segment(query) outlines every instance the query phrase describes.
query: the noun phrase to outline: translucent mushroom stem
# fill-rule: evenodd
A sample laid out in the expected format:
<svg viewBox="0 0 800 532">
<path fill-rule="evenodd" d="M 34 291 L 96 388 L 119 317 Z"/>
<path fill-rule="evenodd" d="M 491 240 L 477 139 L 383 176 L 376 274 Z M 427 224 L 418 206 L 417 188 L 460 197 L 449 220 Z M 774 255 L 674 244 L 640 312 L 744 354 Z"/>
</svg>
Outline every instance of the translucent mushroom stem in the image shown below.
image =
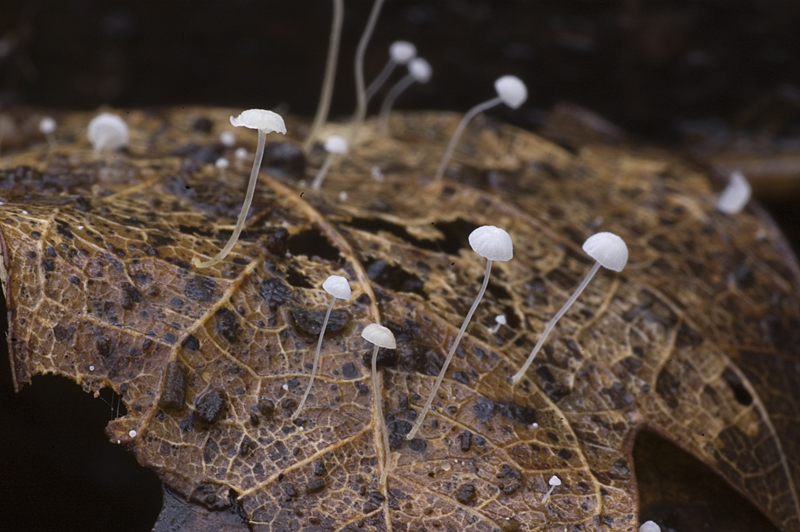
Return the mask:
<svg viewBox="0 0 800 532">
<path fill-rule="evenodd" d="M 488 285 L 493 260 L 487 260 L 486 271 L 481 288 L 468 313 L 452 346 L 428 398 L 413 427 L 406 437 L 409 440 L 413 439 L 424 421 L 443 379 L 447 369 L 473 315 L 485 292 Z"/>
<path fill-rule="evenodd" d="M 309 382 L 305 392 L 297 408 L 291 417 L 293 422 L 299 415 L 305 403 L 310 392 L 317 372 L 321 348 L 325 331 L 336 299 L 337 298 L 333 297 L 325 315 L 316 348 L 315 356 Z"/>
<path fill-rule="evenodd" d="M 327 156 L 322 166 L 316 176 L 312 184 L 312 189 L 319 190 L 334 160 L 338 154 L 330 152 Z"/>
<path fill-rule="evenodd" d="M 545 504 L 556 487 L 556 485 L 551 485 L 548 491 L 542 500 L 542 504 Z"/>
<path fill-rule="evenodd" d="M 226 257 L 238 240 L 251 205 L 264 152 L 265 146 L 266 132 L 262 130 L 258 130 L 258 143 L 254 161 L 244 202 L 233 233 L 224 248 L 213 258 L 205 262 L 201 262 L 195 257 L 193 261 L 194 266 L 200 268 L 206 268 L 215 265 Z"/>
<path fill-rule="evenodd" d="M 353 117 L 348 139 L 348 144 L 352 146 L 363 123 L 366 113 L 367 102 L 364 85 L 364 78 L 363 67 L 365 52 L 374 29 L 378 17 L 383 4 L 383 0 L 375 0 L 367 25 L 357 48 L 355 62 L 355 75 L 357 95 L 357 107 Z"/>
<path fill-rule="evenodd" d="M 390 451 L 388 433 L 382 410 L 382 401 L 379 387 L 379 383 L 377 369 L 377 355 L 379 346 L 375 345 L 373 350 L 372 359 L 372 369 L 373 399 L 381 427 L 383 446 L 385 450 L 385 460 L 382 468 L 382 472 L 380 478 L 380 487 L 385 486 L 390 460 Z"/>
<path fill-rule="evenodd" d="M 516 384 L 520 381 L 531 364 L 557 322 L 567 311 L 580 295 L 585 288 L 602 265 L 597 261 L 590 271 L 576 290 L 564 305 L 552 319 L 548 322 L 543 333 L 524 364 L 520 370 L 512 377 L 512 384 Z"/>
<path fill-rule="evenodd" d="M 416 81 L 415 77 L 411 74 L 408 74 L 392 87 L 390 91 L 387 95 L 382 104 L 379 115 L 379 128 L 383 131 L 388 131 L 389 127 L 389 116 L 392 108 L 398 96 Z"/>
<path fill-rule="evenodd" d="M 343 4 L 343 0 L 333 0 L 334 12 L 332 25 L 324 80 L 316 115 L 309 132 L 303 144 L 303 151 L 307 154 L 313 145 L 313 142 L 320 128 L 325 124 L 328 116 L 334 83 L 340 40 L 344 8 Z"/>
<path fill-rule="evenodd" d="M 375 94 L 388 79 L 398 64 L 392 59 L 390 59 L 379 74 L 370 84 L 366 89 L 365 94 L 367 104 Z"/>
<path fill-rule="evenodd" d="M 477 105 L 468 111 L 464 116 L 458 125 L 446 149 L 435 176 L 437 179 L 441 179 L 454 150 L 464 130 L 469 122 L 478 114 L 504 102 L 499 96 Z"/>
</svg>

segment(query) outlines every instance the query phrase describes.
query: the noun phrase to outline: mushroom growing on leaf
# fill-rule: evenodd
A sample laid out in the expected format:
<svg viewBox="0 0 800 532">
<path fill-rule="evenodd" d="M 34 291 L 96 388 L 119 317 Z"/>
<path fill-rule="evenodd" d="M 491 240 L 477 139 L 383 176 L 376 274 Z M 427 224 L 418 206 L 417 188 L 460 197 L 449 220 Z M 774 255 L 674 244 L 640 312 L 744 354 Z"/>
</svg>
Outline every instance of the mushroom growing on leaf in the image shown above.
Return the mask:
<svg viewBox="0 0 800 532">
<path fill-rule="evenodd" d="M 347 301 L 351 298 L 351 289 L 347 280 L 343 277 L 335 275 L 330 275 L 323 283 L 323 289 L 332 296 L 331 301 L 324 318 L 320 332 L 315 354 L 312 371 L 308 385 L 304 394 L 297 408 L 290 419 L 295 420 L 298 416 L 305 403 L 313 384 L 318 367 L 320 352 L 324 334 L 335 302 L 338 298 Z"/>
<path fill-rule="evenodd" d="M 45 116 L 39 123 L 39 128 L 40 132 L 44 134 L 48 142 L 50 149 L 56 145 L 56 140 L 54 135 L 57 125 L 55 119 L 49 116 Z"/>
<path fill-rule="evenodd" d="M 271 132 L 286 133 L 285 123 L 281 116 L 271 111 L 258 109 L 251 109 L 242 112 L 238 117 L 230 117 L 231 124 L 236 127 L 245 127 L 258 130 L 258 143 L 245 199 L 234 230 L 227 244 L 217 255 L 208 261 L 202 262 L 195 257 L 192 264 L 199 268 L 206 268 L 214 265 L 224 259 L 236 243 L 244 225 L 253 197 L 259 171 L 264 153 L 266 134 Z"/>
<path fill-rule="evenodd" d="M 350 130 L 348 134 L 348 144 L 354 144 L 365 117 L 367 106 L 367 101 L 364 83 L 363 65 L 365 52 L 371 38 L 376 22 L 381 10 L 384 0 L 375 0 L 367 24 L 357 47 L 354 67 L 355 73 L 357 104 L 356 110 L 352 119 Z"/>
<path fill-rule="evenodd" d="M 415 82 L 425 84 L 430 80 L 432 73 L 432 69 L 429 63 L 423 58 L 414 58 L 409 64 L 409 73 L 393 86 L 387 95 L 381 107 L 379 115 L 379 127 L 383 130 L 388 130 L 388 121 L 390 112 L 393 105 L 399 95 Z"/>
<path fill-rule="evenodd" d="M 401 65 L 406 64 L 416 57 L 417 50 L 414 44 L 406 41 L 399 40 L 392 43 L 390 47 L 390 58 L 380 73 L 366 89 L 366 100 L 369 101 L 387 80 L 397 65 Z"/>
<path fill-rule="evenodd" d="M 561 479 L 557 475 L 552 475 L 548 482 L 550 488 L 542 500 L 542 504 L 545 504 L 556 487 L 561 485 L 562 483 Z"/>
<path fill-rule="evenodd" d="M 373 399 L 381 425 L 383 444 L 386 454 L 386 459 L 382 471 L 380 479 L 380 487 L 384 486 L 388 472 L 389 457 L 390 449 L 387 429 L 382 411 L 381 395 L 379 391 L 379 382 L 377 376 L 377 354 L 379 348 L 392 349 L 396 349 L 396 343 L 394 335 L 389 329 L 378 324 L 373 323 L 366 326 L 362 333 L 362 337 L 366 340 L 374 344 L 371 362 L 373 389 Z"/>
<path fill-rule="evenodd" d="M 660 526 L 653 521 L 649 520 L 642 524 L 639 528 L 639 532 L 661 532 Z"/>
<path fill-rule="evenodd" d="M 730 176 L 729 182 L 718 198 L 716 208 L 721 212 L 725 214 L 735 214 L 741 211 L 750 199 L 752 191 L 751 186 L 743 174 L 739 171 L 734 171 Z"/>
<path fill-rule="evenodd" d="M 102 113 L 90 121 L 88 128 L 88 137 L 93 146 L 95 152 L 112 151 L 127 146 L 129 139 L 128 127 L 124 120 L 118 116 L 110 113 Z"/>
<path fill-rule="evenodd" d="M 337 135 L 331 135 L 326 141 L 324 146 L 328 154 L 323 164 L 315 178 L 312 184 L 312 189 L 316 190 L 320 189 L 334 159 L 338 155 L 347 153 L 348 149 L 348 144 L 344 137 Z"/>
<path fill-rule="evenodd" d="M 421 426 L 429 410 L 447 369 L 473 315 L 488 286 L 493 261 L 507 261 L 513 258 L 513 244 L 510 236 L 505 230 L 492 226 L 483 226 L 476 229 L 470 234 L 468 239 L 473 251 L 487 259 L 485 274 L 481 288 L 468 313 L 452 345 L 428 398 L 413 427 L 406 438 L 411 441 Z"/>
<path fill-rule="evenodd" d="M 571 306 L 586 287 L 601 266 L 620 273 L 628 261 L 628 252 L 626 244 L 619 236 L 604 231 L 591 236 L 584 242 L 583 249 L 589 256 L 595 259 L 596 263 L 572 295 L 564 305 L 548 323 L 540 338 L 522 367 L 511 379 L 512 384 L 517 384 L 522 378 L 555 325 Z"/>
</svg>

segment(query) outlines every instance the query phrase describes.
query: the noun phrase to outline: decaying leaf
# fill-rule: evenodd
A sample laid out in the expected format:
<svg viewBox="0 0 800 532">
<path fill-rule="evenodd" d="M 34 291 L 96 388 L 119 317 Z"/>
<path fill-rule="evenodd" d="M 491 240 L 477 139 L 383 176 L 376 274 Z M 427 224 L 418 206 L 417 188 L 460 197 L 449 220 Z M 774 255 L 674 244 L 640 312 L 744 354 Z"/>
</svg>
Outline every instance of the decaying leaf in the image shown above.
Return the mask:
<svg viewBox="0 0 800 532">
<path fill-rule="evenodd" d="M 396 115 L 391 139 L 365 127 L 361 146 L 330 173 L 321 192 L 309 191 L 296 138 L 270 147 L 244 236 L 227 260 L 206 271 L 192 268 L 192 258 L 212 256 L 228 238 L 244 193 L 245 169 L 221 183 L 212 162 L 229 151 L 214 142 L 230 114 L 227 110 L 187 109 L 125 114 L 132 131 L 129 150 L 105 159 L 93 153 L 84 136 L 88 114 L 61 116 L 59 134 L 75 143 L 48 151 L 42 143 L 6 159 L 0 174 L 3 284 L 9 310 L 11 361 L 17 390 L 39 372 L 66 375 L 93 393 L 108 385 L 122 396 L 129 414 L 110 423 L 106 431 L 152 469 L 180 499 L 209 510 L 225 510 L 218 526 L 233 530 L 384 530 L 401 531 L 637 530 L 638 498 L 630 451 L 637 431 L 648 427 L 707 463 L 785 531 L 800 531 L 797 491 L 800 480 L 800 313 L 797 296 L 800 273 L 782 237 L 755 205 L 735 217 L 716 213 L 713 187 L 705 173 L 664 153 L 585 145 L 574 154 L 526 132 L 485 120 L 470 129 L 445 181 L 430 180 L 457 117 L 438 114 Z M 515 242 L 515 260 L 495 264 L 491 283 L 417 439 L 404 440 L 483 277 L 484 263 L 466 244 L 468 232 L 484 223 L 506 228 Z M 557 327 L 523 382 L 514 389 L 509 383 L 546 323 L 593 264 L 579 247 L 592 232 L 616 232 L 629 244 L 630 262 L 622 274 L 601 272 Z M 315 317 L 329 302 L 320 285 L 331 273 L 349 278 L 354 294 L 325 336 L 320 372 L 301 416 L 293 424 L 289 419 L 307 384 L 319 325 Z M 367 344 L 357 333 L 376 320 L 395 332 L 398 348 L 379 354 L 391 449 L 383 448 L 372 400 Z M 187 530 L 194 526 L 175 499 L 161 518 Z M 377 485 L 385 454 L 390 453 L 388 489 Z M 211 134 L 192 130 L 199 117 L 213 121 Z M 240 144 L 253 148 L 255 137 L 236 130 Z M 562 481 L 543 505 L 552 474 Z M 497 314 L 505 314 L 508 323 L 492 334 Z"/>
</svg>

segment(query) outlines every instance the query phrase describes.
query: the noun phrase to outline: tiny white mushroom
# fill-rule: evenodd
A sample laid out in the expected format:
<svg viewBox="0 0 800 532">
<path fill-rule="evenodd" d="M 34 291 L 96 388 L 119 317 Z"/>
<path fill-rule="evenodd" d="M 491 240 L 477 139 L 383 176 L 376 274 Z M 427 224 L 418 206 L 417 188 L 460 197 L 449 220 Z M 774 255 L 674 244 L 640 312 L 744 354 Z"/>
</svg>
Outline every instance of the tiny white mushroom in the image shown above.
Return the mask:
<svg viewBox="0 0 800 532">
<path fill-rule="evenodd" d="M 129 433 L 129 437 L 132 438 L 136 437 L 137 433 L 137 431 L 135 430 L 130 430 Z"/>
<path fill-rule="evenodd" d="M 380 73 L 366 89 L 366 98 L 367 102 L 372 98 L 388 79 L 397 65 L 401 65 L 406 64 L 416 57 L 417 51 L 416 46 L 409 42 L 400 40 L 392 43 L 389 50 L 390 58 Z"/>
<path fill-rule="evenodd" d="M 377 354 L 379 348 L 392 349 L 396 349 L 396 342 L 393 333 L 387 328 L 375 323 L 366 326 L 362 333 L 362 337 L 366 340 L 374 344 L 371 363 L 372 372 L 373 394 L 373 399 L 381 425 L 383 444 L 386 455 L 386 459 L 382 469 L 380 480 L 380 486 L 384 487 L 388 470 L 390 451 L 387 429 L 382 411 L 382 404 L 381 395 L 378 388 L 379 384 L 377 376 Z"/>
<path fill-rule="evenodd" d="M 347 153 L 348 149 L 348 144 L 345 138 L 339 135 L 331 135 L 326 141 L 324 147 L 328 154 L 323 164 L 315 178 L 312 184 L 312 189 L 319 190 L 325 178 L 335 157 L 341 154 Z"/>
<path fill-rule="evenodd" d="M 458 125 L 445 151 L 436 174 L 437 179 L 441 179 L 458 141 L 467 125 L 476 115 L 499 104 L 504 103 L 513 109 L 518 109 L 527 98 L 527 89 L 525 84 L 518 77 L 507 75 L 497 79 L 494 85 L 498 96 L 492 99 L 477 105 L 468 111 L 464 116 Z"/>
<path fill-rule="evenodd" d="M 220 180 L 224 181 L 226 178 L 226 171 L 229 166 L 229 162 L 226 158 L 222 157 L 216 160 L 215 165 L 218 170 L 219 170 L 219 174 Z"/>
<path fill-rule="evenodd" d="M 562 484 L 560 478 L 555 475 L 552 475 L 548 482 L 550 488 L 542 500 L 542 504 L 546 503 L 554 489 Z"/>
<path fill-rule="evenodd" d="M 391 89 L 384 100 L 381 107 L 378 120 L 379 126 L 382 130 L 387 130 L 389 117 L 392 108 L 397 97 L 411 85 L 415 82 L 424 84 L 428 82 L 432 75 L 432 69 L 429 63 L 423 58 L 414 58 L 409 64 L 409 73 L 396 84 Z"/>
<path fill-rule="evenodd" d="M 303 407 L 310 392 L 317 372 L 320 352 L 324 334 L 335 302 L 338 298 L 347 301 L 351 298 L 351 289 L 347 280 L 343 277 L 336 275 L 330 275 L 323 283 L 323 289 L 332 296 L 331 301 L 324 318 L 320 332 L 315 354 L 311 376 L 305 392 L 297 408 L 290 419 L 295 421 Z"/>
<path fill-rule="evenodd" d="M 648 520 L 639 527 L 639 532 L 661 532 L 660 526 L 654 522 L 650 520 Z"/>
<path fill-rule="evenodd" d="M 54 134 L 57 126 L 55 119 L 49 116 L 45 116 L 39 123 L 39 128 L 40 132 L 44 134 L 48 142 L 49 147 L 55 147 L 56 141 Z"/>
<path fill-rule="evenodd" d="M 230 131 L 223 131 L 219 137 L 219 141 L 223 146 L 228 147 L 233 147 L 236 143 L 236 137 L 234 133 Z"/>
<path fill-rule="evenodd" d="M 236 149 L 235 154 L 235 164 L 237 172 L 243 169 L 244 162 L 248 155 L 248 151 L 245 147 L 241 147 Z"/>
<path fill-rule="evenodd" d="M 199 268 L 206 268 L 216 264 L 226 257 L 237 241 L 242 229 L 252 201 L 265 148 L 266 134 L 271 132 L 286 133 L 285 123 L 281 116 L 271 111 L 258 109 L 251 109 L 242 112 L 238 117 L 230 117 L 231 124 L 236 127 L 245 127 L 258 130 L 258 143 L 245 199 L 233 233 L 224 248 L 214 258 L 204 262 L 195 257 L 192 263 Z"/>
<path fill-rule="evenodd" d="M 512 378 L 512 384 L 517 384 L 522 378 L 555 325 L 571 306 L 586 287 L 601 266 L 620 273 L 628 261 L 628 250 L 624 241 L 617 235 L 606 232 L 602 232 L 591 236 L 584 242 L 583 249 L 589 256 L 595 259 L 596 263 L 566 303 L 547 324 L 540 338 L 522 367 Z"/>
<path fill-rule="evenodd" d="M 116 115 L 108 113 L 102 113 L 90 121 L 88 128 L 88 137 L 96 152 L 111 151 L 127 146 L 129 139 L 128 127 L 124 120 Z"/>
<path fill-rule="evenodd" d="M 716 208 L 721 212 L 725 214 L 735 214 L 741 211 L 750 199 L 752 191 L 751 186 L 743 174 L 739 171 L 734 171 L 730 176 L 729 182 L 718 198 Z"/>
<path fill-rule="evenodd" d="M 502 325 L 506 325 L 507 321 L 505 315 L 501 314 L 495 317 L 495 319 L 496 325 L 490 328 L 489 329 L 490 334 L 495 334 L 499 329 Z"/>
<path fill-rule="evenodd" d="M 434 385 L 424 406 L 419 414 L 413 427 L 406 437 L 409 441 L 414 437 L 421 426 L 429 410 L 444 377 L 446 371 L 473 315 L 487 288 L 490 276 L 493 261 L 507 261 L 513 259 L 513 244 L 510 236 L 505 230 L 489 225 L 476 228 L 469 236 L 469 243 L 473 250 L 481 256 L 487 259 L 485 274 L 481 288 L 468 313 L 452 345 Z"/>
</svg>

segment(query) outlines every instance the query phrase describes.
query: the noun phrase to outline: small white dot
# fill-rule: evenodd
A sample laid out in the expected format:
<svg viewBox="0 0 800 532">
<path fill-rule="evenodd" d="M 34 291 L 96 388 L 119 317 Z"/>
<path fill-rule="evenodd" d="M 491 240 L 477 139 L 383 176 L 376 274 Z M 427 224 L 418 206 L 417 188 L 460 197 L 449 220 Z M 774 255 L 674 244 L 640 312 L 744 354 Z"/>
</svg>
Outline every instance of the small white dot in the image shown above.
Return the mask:
<svg viewBox="0 0 800 532">
<path fill-rule="evenodd" d="M 285 384 L 282 386 L 283 390 L 288 391 L 289 389 L 288 385 L 286 384 Z"/>
<path fill-rule="evenodd" d="M 92 365 L 90 365 L 89 368 L 90 371 L 94 371 L 95 369 L 96 368 Z"/>
<path fill-rule="evenodd" d="M 22 213 L 26 215 L 29 215 L 29 212 L 25 210 L 23 210 Z"/>
<path fill-rule="evenodd" d="M 347 192 L 345 191 L 341 191 L 339 194 L 339 200 L 340 202 L 344 202 L 347 200 L 348 196 Z"/>
<path fill-rule="evenodd" d="M 84 226 L 83 225 L 79 225 L 78 228 L 78 229 L 83 230 L 84 228 Z"/>
<path fill-rule="evenodd" d="M 130 430 L 129 433 L 129 437 L 133 438 L 137 435 L 137 431 L 135 430 Z"/>
<path fill-rule="evenodd" d="M 304 427 L 302 426 L 300 426 L 298 427 L 300 431 L 303 431 L 304 429 Z"/>
</svg>

